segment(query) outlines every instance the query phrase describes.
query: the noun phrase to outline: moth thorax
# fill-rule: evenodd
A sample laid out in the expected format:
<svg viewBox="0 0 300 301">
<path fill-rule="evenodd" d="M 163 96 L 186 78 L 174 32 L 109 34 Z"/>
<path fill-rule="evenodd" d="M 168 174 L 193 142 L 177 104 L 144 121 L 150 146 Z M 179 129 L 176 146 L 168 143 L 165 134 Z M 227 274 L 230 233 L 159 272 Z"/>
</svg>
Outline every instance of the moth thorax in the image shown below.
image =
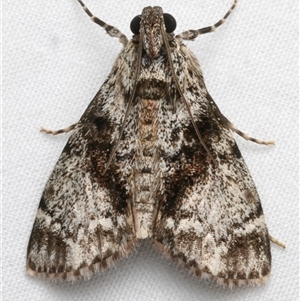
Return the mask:
<svg viewBox="0 0 300 301">
<path fill-rule="evenodd" d="M 160 51 L 163 45 L 163 39 L 161 31 L 161 26 L 158 22 L 152 26 L 146 25 L 144 28 L 144 33 L 145 33 L 143 41 L 143 47 L 149 57 L 154 58 L 158 57 L 160 53 Z"/>
</svg>

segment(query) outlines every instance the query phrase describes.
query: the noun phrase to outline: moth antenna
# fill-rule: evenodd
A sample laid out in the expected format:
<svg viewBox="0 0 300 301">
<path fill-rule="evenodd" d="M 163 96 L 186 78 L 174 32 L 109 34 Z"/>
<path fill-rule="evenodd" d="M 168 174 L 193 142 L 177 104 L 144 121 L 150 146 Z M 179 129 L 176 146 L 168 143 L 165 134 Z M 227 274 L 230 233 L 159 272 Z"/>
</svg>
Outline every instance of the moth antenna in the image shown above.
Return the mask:
<svg viewBox="0 0 300 301">
<path fill-rule="evenodd" d="M 168 43 L 168 39 L 166 33 L 162 28 L 161 30 L 165 47 L 166 47 L 169 64 L 171 71 L 173 80 L 174 80 L 177 89 L 179 93 L 181 98 L 185 105 L 189 116 L 198 138 L 201 144 L 204 148 L 214 163 L 216 163 L 215 159 L 212 155 L 201 135 L 193 117 L 189 104 L 185 97 L 178 81 L 176 75 L 173 64 L 172 63 L 172 58 L 170 48 Z"/>
<path fill-rule="evenodd" d="M 93 15 L 89 9 L 87 7 L 81 0 L 76 0 L 79 2 L 83 9 L 91 19 L 92 21 L 100 26 L 105 29 L 105 30 L 111 37 L 115 37 L 119 38 L 119 41 L 125 46 L 127 45 L 128 41 L 127 37 L 119 30 L 116 28 L 106 23 L 97 17 Z"/>
<path fill-rule="evenodd" d="M 143 32 L 141 32 L 140 35 L 138 52 L 136 64 L 136 71 L 131 95 L 130 96 L 126 109 L 124 117 L 117 141 L 115 143 L 108 160 L 104 171 L 102 174 L 103 175 L 105 174 L 113 159 L 115 155 L 118 146 L 119 146 L 125 127 L 128 115 L 134 98 L 136 93 L 137 81 L 137 79 L 140 73 L 141 67 L 141 61 L 143 46 L 142 39 L 143 41 Z"/>
<path fill-rule="evenodd" d="M 206 27 L 196 30 L 190 30 L 183 32 L 180 34 L 176 36 L 176 38 L 180 38 L 184 40 L 193 40 L 199 36 L 199 35 L 207 33 L 214 32 L 217 28 L 223 24 L 232 12 L 236 6 L 238 1 L 239 0 L 235 0 L 232 6 L 231 7 L 224 16 L 223 18 L 218 21 L 218 22 L 211 26 Z"/>
</svg>

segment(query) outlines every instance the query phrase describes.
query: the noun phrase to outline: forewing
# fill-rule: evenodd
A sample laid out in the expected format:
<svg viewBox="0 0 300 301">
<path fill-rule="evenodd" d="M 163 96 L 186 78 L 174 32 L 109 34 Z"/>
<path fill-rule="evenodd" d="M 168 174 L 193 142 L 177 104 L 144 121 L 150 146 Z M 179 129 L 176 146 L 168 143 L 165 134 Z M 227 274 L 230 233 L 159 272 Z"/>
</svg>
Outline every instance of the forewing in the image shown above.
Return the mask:
<svg viewBox="0 0 300 301">
<path fill-rule="evenodd" d="M 168 139 L 175 145 L 177 141 L 181 141 L 180 145 L 175 154 L 165 149 L 162 153 L 162 166 L 167 166 L 162 175 L 162 187 L 164 187 L 159 208 L 154 225 L 153 237 L 155 242 L 164 253 L 181 262 L 199 276 L 212 279 L 223 285 L 260 284 L 266 280 L 270 272 L 271 258 L 268 234 L 259 197 L 250 174 L 233 137 L 222 115 L 206 90 L 198 63 L 190 51 L 181 45 L 179 50 L 172 53 L 175 71 L 179 76 L 179 82 L 194 119 L 209 153 L 204 148 L 199 141 L 194 128 L 190 121 L 182 121 L 181 126 L 176 129 Z M 180 115 L 177 110 L 177 121 Z"/>
<path fill-rule="evenodd" d="M 131 87 L 124 87 L 121 75 L 130 67 L 124 58 L 124 51 L 135 53 L 135 49 L 129 46 L 122 51 L 110 75 L 93 100 L 75 128 L 66 145 L 46 185 L 40 202 L 28 247 L 27 260 L 27 270 L 29 274 L 36 276 L 42 276 L 54 279 L 64 279 L 73 280 L 80 276 L 87 278 L 95 271 L 106 268 L 113 261 L 126 255 L 135 242 L 135 231 L 126 173 L 130 174 L 129 162 L 134 152 L 134 137 L 123 138 L 121 142 L 122 153 L 117 153 L 108 170 L 103 174 L 114 144 L 117 138 L 126 106 L 126 97 Z"/>
</svg>

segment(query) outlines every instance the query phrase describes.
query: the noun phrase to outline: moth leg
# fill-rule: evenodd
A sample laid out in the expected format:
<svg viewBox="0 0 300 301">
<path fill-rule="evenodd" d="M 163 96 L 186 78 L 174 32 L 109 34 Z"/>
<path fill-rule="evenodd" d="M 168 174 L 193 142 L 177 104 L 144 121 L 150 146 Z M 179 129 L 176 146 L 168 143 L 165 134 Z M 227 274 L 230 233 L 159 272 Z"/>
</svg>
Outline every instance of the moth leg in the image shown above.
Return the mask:
<svg viewBox="0 0 300 301">
<path fill-rule="evenodd" d="M 231 130 L 235 132 L 246 140 L 248 140 L 254 142 L 258 144 L 269 145 L 274 145 L 275 143 L 275 141 L 265 141 L 254 138 L 249 136 L 235 127 L 228 119 L 224 117 L 226 120 L 227 125 L 229 126 Z"/>
<path fill-rule="evenodd" d="M 286 248 L 285 244 L 281 242 L 275 238 L 270 235 L 269 236 L 269 240 L 274 243 L 283 248 Z"/>
<path fill-rule="evenodd" d="M 41 133 L 42 132 L 45 132 L 47 134 L 57 135 L 63 133 L 67 133 L 73 130 L 77 124 L 76 122 L 75 124 L 71 125 L 66 128 L 57 130 L 50 130 L 43 127 L 40 128 Z"/>
<path fill-rule="evenodd" d="M 89 16 L 93 22 L 94 22 L 106 30 L 106 31 L 111 37 L 115 37 L 119 38 L 119 40 L 124 46 L 128 43 L 128 39 L 127 38 L 121 31 L 114 27 L 106 23 L 95 16 L 94 16 L 86 6 L 81 0 L 77 0 L 80 4 L 84 10 Z"/>
<path fill-rule="evenodd" d="M 180 38 L 184 40 L 193 40 L 199 35 L 207 33 L 214 32 L 216 29 L 217 28 L 223 24 L 232 12 L 235 7 L 236 7 L 238 0 L 235 0 L 232 6 L 231 7 L 224 16 L 223 18 L 213 25 L 196 30 L 190 30 L 183 32 L 175 37 Z M 81 0 L 77 0 L 79 1 Z"/>
</svg>

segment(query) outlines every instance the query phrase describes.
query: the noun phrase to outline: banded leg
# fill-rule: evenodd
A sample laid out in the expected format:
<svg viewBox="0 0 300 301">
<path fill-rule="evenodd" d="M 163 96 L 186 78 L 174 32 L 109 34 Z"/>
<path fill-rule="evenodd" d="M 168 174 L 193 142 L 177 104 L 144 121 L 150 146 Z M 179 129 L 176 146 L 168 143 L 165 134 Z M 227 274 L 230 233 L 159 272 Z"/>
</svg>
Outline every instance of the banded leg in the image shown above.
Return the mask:
<svg viewBox="0 0 300 301">
<path fill-rule="evenodd" d="M 190 30 L 183 32 L 175 37 L 180 38 L 184 40 L 193 40 L 199 35 L 207 33 L 214 32 L 216 28 L 217 28 L 222 25 L 232 12 L 235 7 L 236 7 L 238 0 L 234 0 L 234 3 L 224 16 L 223 18 L 213 25 L 196 30 Z"/>
<path fill-rule="evenodd" d="M 88 15 L 91 19 L 91 20 L 106 30 L 106 31 L 111 37 L 115 37 L 119 38 L 119 41 L 125 46 L 128 42 L 128 40 L 126 36 L 120 31 L 116 28 L 106 23 L 95 16 L 94 16 L 86 6 L 81 0 L 77 0 L 80 4 L 84 10 Z"/>
<path fill-rule="evenodd" d="M 71 125 L 66 128 L 57 130 L 50 130 L 43 127 L 41 127 L 40 131 L 43 132 L 45 132 L 47 134 L 57 135 L 63 133 L 67 133 L 73 130 L 77 124 L 76 122 L 75 124 Z"/>
<path fill-rule="evenodd" d="M 274 243 L 283 248 L 286 248 L 285 244 L 281 242 L 275 238 L 270 235 L 269 236 L 269 240 Z"/>
<path fill-rule="evenodd" d="M 248 140 L 254 142 L 258 144 L 269 145 L 274 145 L 275 143 L 275 141 L 265 141 L 254 138 L 249 136 L 238 129 L 223 115 L 223 116 L 225 119 L 227 124 L 230 128 L 231 130 L 235 132 L 246 140 Z"/>
</svg>

